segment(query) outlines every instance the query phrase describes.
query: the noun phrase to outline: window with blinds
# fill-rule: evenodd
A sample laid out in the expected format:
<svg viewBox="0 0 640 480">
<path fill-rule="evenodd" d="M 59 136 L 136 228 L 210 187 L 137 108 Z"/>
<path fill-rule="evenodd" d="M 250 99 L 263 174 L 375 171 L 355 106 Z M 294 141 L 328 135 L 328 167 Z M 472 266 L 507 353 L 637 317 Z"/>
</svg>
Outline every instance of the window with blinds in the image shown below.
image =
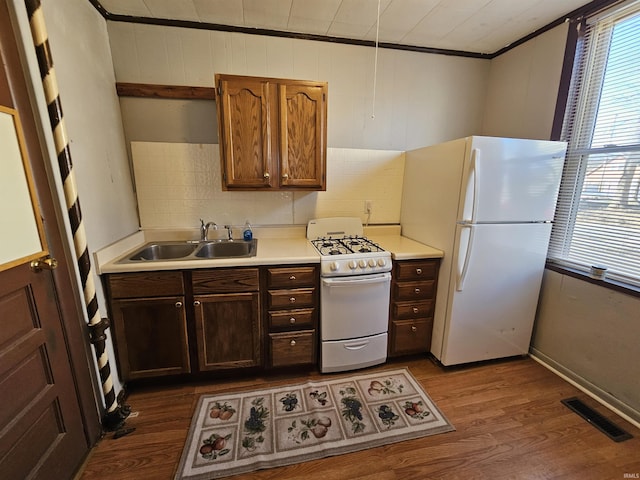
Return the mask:
<svg viewBox="0 0 640 480">
<path fill-rule="evenodd" d="M 549 252 L 550 261 L 587 272 L 592 265 L 607 267 L 607 277 L 640 287 L 640 1 L 626 3 L 617 9 L 582 22 L 561 138 L 569 143 Z"/>
</svg>

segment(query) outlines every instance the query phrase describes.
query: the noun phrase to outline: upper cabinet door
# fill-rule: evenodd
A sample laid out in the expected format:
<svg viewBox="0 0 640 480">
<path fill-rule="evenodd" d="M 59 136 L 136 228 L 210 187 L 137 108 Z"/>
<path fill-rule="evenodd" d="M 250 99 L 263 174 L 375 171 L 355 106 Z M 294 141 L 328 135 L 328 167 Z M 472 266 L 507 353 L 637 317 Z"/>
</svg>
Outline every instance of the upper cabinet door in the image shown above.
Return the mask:
<svg viewBox="0 0 640 480">
<path fill-rule="evenodd" d="M 320 83 L 313 85 L 306 83 L 287 82 L 279 85 L 280 163 L 280 183 L 282 187 L 295 187 L 322 190 L 326 189 L 325 175 L 326 163 L 326 98 L 327 88 L 326 83 Z"/>
<path fill-rule="evenodd" d="M 249 78 L 235 78 L 231 80 L 220 79 L 218 83 L 219 93 L 217 105 L 219 122 L 219 139 L 223 179 L 223 188 L 244 189 L 271 188 L 275 172 L 271 171 L 271 160 L 274 153 L 272 143 L 272 126 L 271 99 L 273 87 L 268 81 Z"/>
<path fill-rule="evenodd" d="M 217 104 L 221 158 L 224 190 L 326 190 L 326 180 L 327 82 L 316 82 L 217 74 L 218 98 Z"/>
</svg>

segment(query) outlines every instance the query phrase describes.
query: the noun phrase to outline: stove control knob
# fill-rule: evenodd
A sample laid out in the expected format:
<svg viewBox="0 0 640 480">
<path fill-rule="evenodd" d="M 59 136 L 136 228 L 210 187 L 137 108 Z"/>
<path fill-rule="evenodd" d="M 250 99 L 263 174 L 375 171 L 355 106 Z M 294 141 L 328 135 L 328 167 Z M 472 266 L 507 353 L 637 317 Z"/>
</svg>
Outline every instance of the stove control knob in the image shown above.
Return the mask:
<svg viewBox="0 0 640 480">
<path fill-rule="evenodd" d="M 376 266 L 376 262 L 375 259 L 369 259 L 368 264 L 371 268 L 374 268 Z"/>
<path fill-rule="evenodd" d="M 386 260 L 384 258 L 380 258 L 377 263 L 379 267 L 384 267 L 386 264 Z"/>
<path fill-rule="evenodd" d="M 348 264 L 349 268 L 354 269 L 357 267 L 357 264 L 355 260 L 350 260 Z"/>
<path fill-rule="evenodd" d="M 362 259 L 358 262 L 358 264 L 361 268 L 365 268 L 367 265 L 366 261 Z"/>
<path fill-rule="evenodd" d="M 337 271 L 339 269 L 339 265 L 338 262 L 334 262 L 336 261 L 332 262 L 331 261 L 330 267 L 331 271 Z"/>
</svg>

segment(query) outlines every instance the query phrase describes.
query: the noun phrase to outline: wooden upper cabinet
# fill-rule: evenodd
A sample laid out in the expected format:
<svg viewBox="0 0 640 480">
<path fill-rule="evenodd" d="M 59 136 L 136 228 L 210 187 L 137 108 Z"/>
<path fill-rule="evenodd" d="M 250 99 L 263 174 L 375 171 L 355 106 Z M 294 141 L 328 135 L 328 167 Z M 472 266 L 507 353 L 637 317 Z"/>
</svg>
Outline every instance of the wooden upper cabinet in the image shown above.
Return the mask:
<svg viewBox="0 0 640 480">
<path fill-rule="evenodd" d="M 218 97 L 217 103 L 223 186 L 224 190 L 326 190 L 326 146 L 327 82 L 317 82 L 217 74 L 215 78 Z"/>
</svg>

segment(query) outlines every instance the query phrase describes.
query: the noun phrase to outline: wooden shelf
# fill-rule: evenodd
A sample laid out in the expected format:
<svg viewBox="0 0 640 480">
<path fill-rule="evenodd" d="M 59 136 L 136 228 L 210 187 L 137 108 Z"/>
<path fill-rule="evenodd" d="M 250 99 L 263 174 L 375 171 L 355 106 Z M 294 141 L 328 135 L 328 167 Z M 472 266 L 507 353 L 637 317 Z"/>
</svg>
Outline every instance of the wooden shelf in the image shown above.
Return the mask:
<svg viewBox="0 0 640 480">
<path fill-rule="evenodd" d="M 179 99 L 190 99 L 215 100 L 215 87 L 200 87 L 190 86 L 168 85 L 128 83 L 116 83 L 116 88 L 118 96 L 123 97 L 137 97 L 156 98 Z"/>
</svg>

